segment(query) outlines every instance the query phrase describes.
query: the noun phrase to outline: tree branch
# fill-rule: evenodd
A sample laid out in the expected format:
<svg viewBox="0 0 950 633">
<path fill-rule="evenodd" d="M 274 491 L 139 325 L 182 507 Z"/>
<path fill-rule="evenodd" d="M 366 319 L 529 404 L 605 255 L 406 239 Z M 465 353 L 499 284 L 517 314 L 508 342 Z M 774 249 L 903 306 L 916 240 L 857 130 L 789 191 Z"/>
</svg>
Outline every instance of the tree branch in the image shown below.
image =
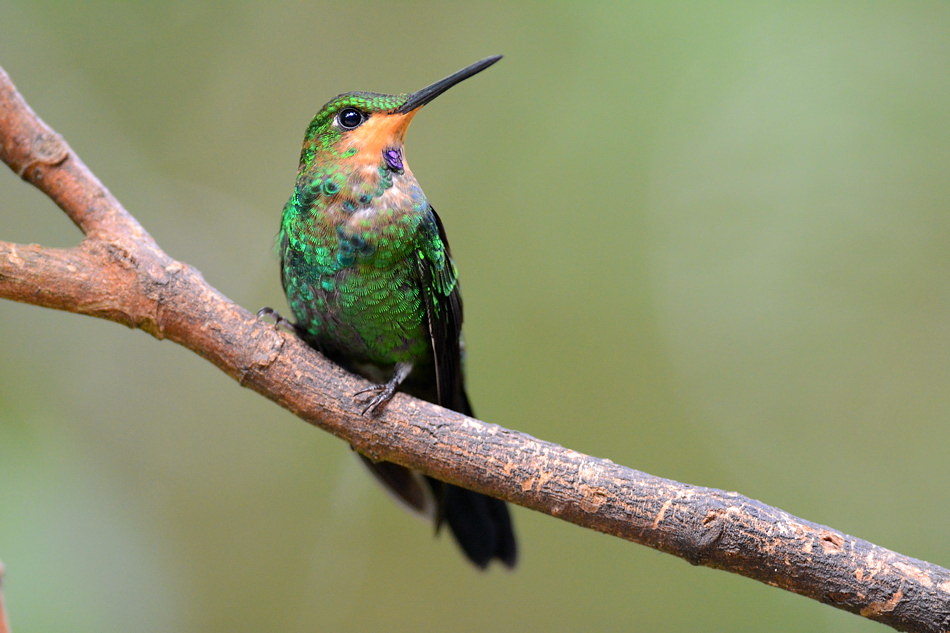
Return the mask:
<svg viewBox="0 0 950 633">
<path fill-rule="evenodd" d="M 694 486 L 656 477 L 398 394 L 378 419 L 362 417 L 351 395 L 368 384 L 331 363 L 295 337 L 261 321 L 207 284 L 197 270 L 168 256 L 57 135 L 34 114 L 0 68 L 0 157 L 18 174 L 54 200 L 86 236 L 77 247 L 62 250 L 0 241 L 0 297 L 112 320 L 177 342 L 207 359 L 243 385 L 257 391 L 311 423 L 343 439 L 363 454 L 417 469 L 429 475 L 593 529 L 673 554 L 695 564 L 731 571 L 907 631 L 945 632 L 950 630 L 950 570 L 893 552 L 825 526 L 812 523 L 736 493 Z"/>
</svg>

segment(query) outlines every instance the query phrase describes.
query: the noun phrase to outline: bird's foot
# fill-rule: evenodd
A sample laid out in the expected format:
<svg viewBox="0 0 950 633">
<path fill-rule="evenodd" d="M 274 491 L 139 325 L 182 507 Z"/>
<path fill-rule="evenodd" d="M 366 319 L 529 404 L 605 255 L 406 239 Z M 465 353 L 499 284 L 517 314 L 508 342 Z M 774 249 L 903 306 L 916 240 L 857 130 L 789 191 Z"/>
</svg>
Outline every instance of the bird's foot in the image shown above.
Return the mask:
<svg viewBox="0 0 950 633">
<path fill-rule="evenodd" d="M 383 405 L 392 399 L 400 385 L 410 373 L 413 367 L 412 363 L 407 363 L 401 362 L 396 364 L 394 374 L 387 383 L 375 385 L 355 393 L 353 396 L 365 404 L 361 415 L 375 415 L 379 413 Z M 358 398 L 365 394 L 375 394 L 374 396 L 366 398 Z"/>
<path fill-rule="evenodd" d="M 265 306 L 257 312 L 257 317 L 262 320 L 268 317 L 274 318 L 274 325 L 275 329 L 279 329 L 283 327 L 295 333 L 297 332 L 297 328 L 295 324 L 281 315 L 278 311 L 270 307 Z"/>
<path fill-rule="evenodd" d="M 375 385 L 355 393 L 353 397 L 365 405 L 361 412 L 362 415 L 377 415 L 381 407 L 395 395 L 396 387 L 386 383 L 387 384 Z M 369 397 L 360 398 L 366 394 L 376 394 Z"/>
</svg>

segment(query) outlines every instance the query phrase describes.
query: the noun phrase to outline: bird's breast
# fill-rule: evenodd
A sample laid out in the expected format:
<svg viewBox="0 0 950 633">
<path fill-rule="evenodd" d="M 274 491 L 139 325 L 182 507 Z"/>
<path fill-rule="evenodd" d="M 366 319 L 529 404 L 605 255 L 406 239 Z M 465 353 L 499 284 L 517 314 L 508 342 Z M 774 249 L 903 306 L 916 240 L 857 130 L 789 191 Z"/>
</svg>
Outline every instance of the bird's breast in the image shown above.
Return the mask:
<svg viewBox="0 0 950 633">
<path fill-rule="evenodd" d="M 411 174 L 389 175 L 387 186 L 375 188 L 376 195 L 366 196 L 364 192 L 369 188 L 361 181 L 350 188 L 350 195 L 343 195 L 330 207 L 341 266 L 357 266 L 384 269 L 394 266 L 402 258 L 409 257 L 416 245 L 418 228 L 428 211 L 428 205 L 422 190 Z"/>
<path fill-rule="evenodd" d="M 317 191 L 312 200 L 300 197 L 289 213 L 297 213 L 290 224 L 305 230 L 289 229 L 284 254 L 285 278 L 292 309 L 313 340 L 320 348 L 345 350 L 348 357 L 382 365 L 395 362 L 420 359 L 429 352 L 417 269 L 420 249 L 420 227 L 430 213 L 424 194 L 408 168 L 398 174 L 385 166 L 353 169 L 344 175 L 341 171 L 316 175 L 315 182 L 333 182 L 328 192 L 324 184 L 307 185 L 302 195 Z"/>
</svg>

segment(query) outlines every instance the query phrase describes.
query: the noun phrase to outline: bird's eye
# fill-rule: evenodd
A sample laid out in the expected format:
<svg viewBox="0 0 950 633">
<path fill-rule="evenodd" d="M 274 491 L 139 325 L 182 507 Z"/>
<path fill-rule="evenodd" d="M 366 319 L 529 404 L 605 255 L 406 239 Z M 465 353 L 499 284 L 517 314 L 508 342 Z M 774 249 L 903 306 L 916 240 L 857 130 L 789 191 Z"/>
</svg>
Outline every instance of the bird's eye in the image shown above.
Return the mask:
<svg viewBox="0 0 950 633">
<path fill-rule="evenodd" d="M 337 117 L 340 126 L 344 129 L 350 130 L 355 128 L 365 121 L 366 117 L 361 111 L 353 108 L 346 108 L 339 113 Z"/>
</svg>

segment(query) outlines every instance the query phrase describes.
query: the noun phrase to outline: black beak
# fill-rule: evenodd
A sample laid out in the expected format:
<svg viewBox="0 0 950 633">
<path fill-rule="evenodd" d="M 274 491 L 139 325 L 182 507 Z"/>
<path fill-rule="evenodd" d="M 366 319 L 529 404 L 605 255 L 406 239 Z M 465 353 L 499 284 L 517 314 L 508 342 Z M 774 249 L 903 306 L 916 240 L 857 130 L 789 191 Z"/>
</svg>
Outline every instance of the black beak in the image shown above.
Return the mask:
<svg viewBox="0 0 950 633">
<path fill-rule="evenodd" d="M 403 105 L 392 112 L 398 114 L 406 114 L 425 105 L 453 86 L 489 67 L 501 59 L 501 54 L 483 59 L 447 77 L 411 94 Z"/>
</svg>

